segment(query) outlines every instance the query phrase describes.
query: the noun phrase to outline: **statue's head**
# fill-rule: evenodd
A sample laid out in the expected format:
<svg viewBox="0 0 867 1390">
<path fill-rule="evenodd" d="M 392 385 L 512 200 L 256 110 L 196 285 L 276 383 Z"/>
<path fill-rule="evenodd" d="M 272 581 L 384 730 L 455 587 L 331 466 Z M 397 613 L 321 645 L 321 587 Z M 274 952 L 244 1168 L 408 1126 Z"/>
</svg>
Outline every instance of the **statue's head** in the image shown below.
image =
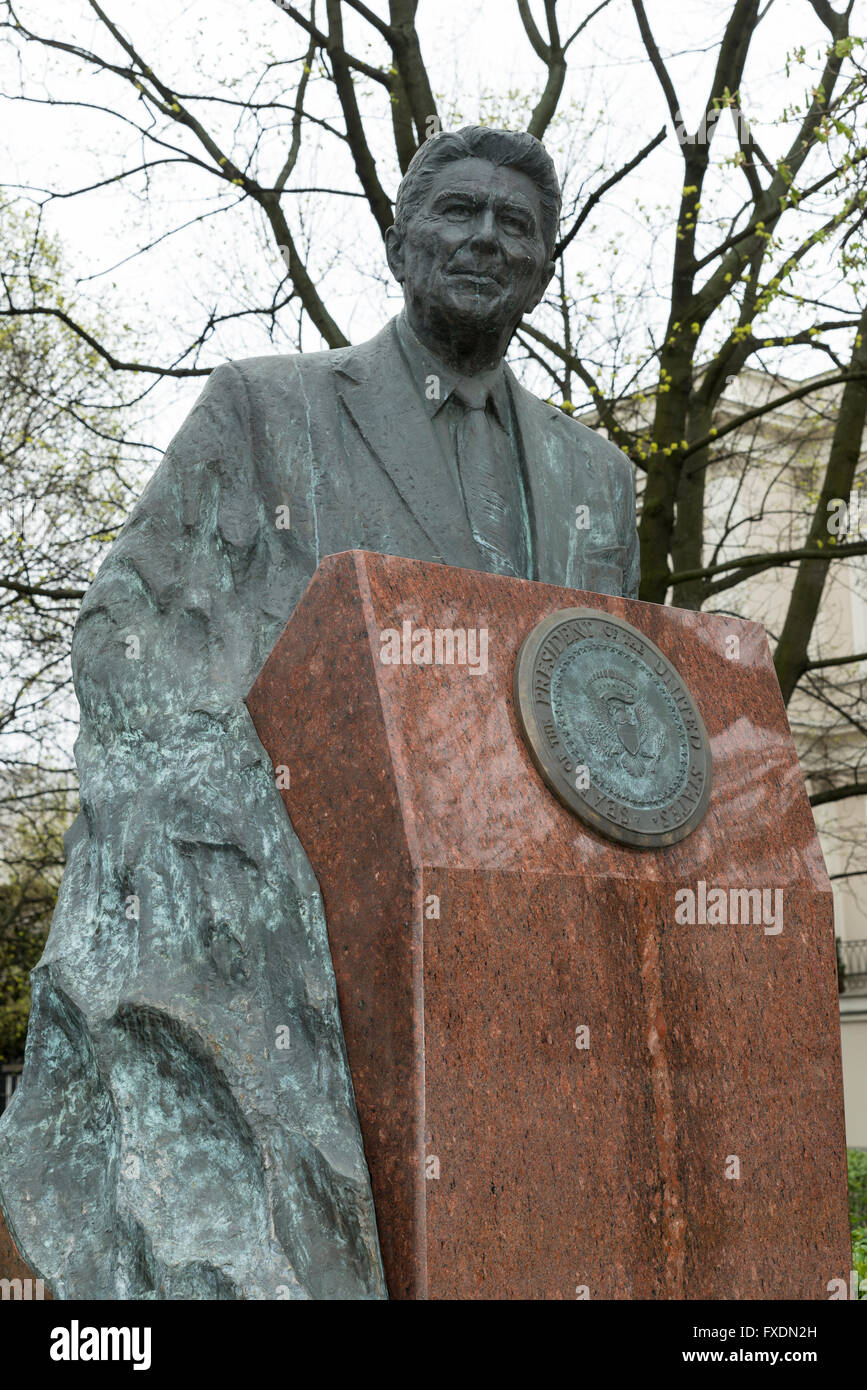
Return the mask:
<svg viewBox="0 0 867 1390">
<path fill-rule="evenodd" d="M 553 162 L 542 144 L 528 133 L 469 126 L 456 132 L 440 133 L 424 143 L 413 157 L 398 191 L 394 226 L 387 234 L 386 245 L 390 269 L 403 288 L 410 322 L 438 344 L 480 333 L 504 350 L 522 317 L 538 304 L 554 271 L 553 256 L 560 212 L 560 189 Z"/>
</svg>

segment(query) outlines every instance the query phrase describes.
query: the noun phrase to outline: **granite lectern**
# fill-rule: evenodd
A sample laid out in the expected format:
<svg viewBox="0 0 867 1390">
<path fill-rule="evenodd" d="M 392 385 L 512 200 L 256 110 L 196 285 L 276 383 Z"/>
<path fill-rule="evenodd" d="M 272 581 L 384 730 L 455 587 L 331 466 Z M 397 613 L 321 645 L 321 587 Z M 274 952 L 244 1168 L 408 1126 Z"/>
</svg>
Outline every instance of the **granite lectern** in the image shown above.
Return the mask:
<svg viewBox="0 0 867 1390">
<path fill-rule="evenodd" d="M 283 785 L 284 802 L 322 888 L 344 1033 L 369 1169 L 388 1290 L 394 1298 L 823 1299 L 847 1281 L 850 1257 L 832 897 L 765 635 L 755 623 L 358 552 L 324 560 L 248 696 L 248 708 Z M 564 671 L 576 685 L 573 649 L 586 686 L 598 687 L 601 650 L 609 698 L 622 700 L 635 687 L 640 724 L 645 722 L 641 665 L 663 676 L 690 745 L 690 713 L 670 672 L 680 673 L 706 729 L 713 770 L 706 804 L 689 795 L 689 764 L 666 798 L 634 796 L 632 808 L 589 794 L 605 834 L 578 817 L 551 792 L 522 733 L 512 678 L 526 639 L 556 616 L 562 634 L 550 684 Z M 586 743 L 589 792 L 609 780 L 610 756 Z M 653 846 L 640 846 L 641 802 L 667 827 Z M 695 803 L 701 818 L 676 840 Z"/>
</svg>

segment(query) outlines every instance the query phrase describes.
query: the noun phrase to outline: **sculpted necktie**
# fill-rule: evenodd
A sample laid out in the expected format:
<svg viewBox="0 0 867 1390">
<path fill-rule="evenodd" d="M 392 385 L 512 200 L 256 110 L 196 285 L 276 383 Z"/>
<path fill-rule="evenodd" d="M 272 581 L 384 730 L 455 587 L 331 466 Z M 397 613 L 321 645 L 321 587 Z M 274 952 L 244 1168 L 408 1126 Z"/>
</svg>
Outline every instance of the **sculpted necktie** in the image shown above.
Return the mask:
<svg viewBox="0 0 867 1390">
<path fill-rule="evenodd" d="M 452 395 L 459 413 L 455 437 L 459 472 L 468 517 L 475 539 L 487 558 L 492 572 L 513 576 L 520 575 L 519 536 L 518 521 L 507 505 L 505 471 L 509 466 L 504 447 L 506 436 L 488 409 L 489 387 L 485 384 L 468 379 L 455 388 Z"/>
</svg>

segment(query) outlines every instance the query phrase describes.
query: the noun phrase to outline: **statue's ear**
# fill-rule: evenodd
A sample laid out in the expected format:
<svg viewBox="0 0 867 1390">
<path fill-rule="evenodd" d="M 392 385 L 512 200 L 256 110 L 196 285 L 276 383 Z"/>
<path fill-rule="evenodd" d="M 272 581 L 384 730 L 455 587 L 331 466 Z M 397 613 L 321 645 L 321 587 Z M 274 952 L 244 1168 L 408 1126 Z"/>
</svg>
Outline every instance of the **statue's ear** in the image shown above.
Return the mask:
<svg viewBox="0 0 867 1390">
<path fill-rule="evenodd" d="M 557 266 L 553 260 L 548 262 L 540 272 L 540 274 L 535 295 L 528 307 L 526 312 L 528 312 L 540 303 Z"/>
<path fill-rule="evenodd" d="M 403 284 L 405 264 L 403 239 L 395 226 L 391 226 L 386 232 L 385 239 L 386 254 L 389 267 L 394 278 L 399 284 Z"/>
</svg>

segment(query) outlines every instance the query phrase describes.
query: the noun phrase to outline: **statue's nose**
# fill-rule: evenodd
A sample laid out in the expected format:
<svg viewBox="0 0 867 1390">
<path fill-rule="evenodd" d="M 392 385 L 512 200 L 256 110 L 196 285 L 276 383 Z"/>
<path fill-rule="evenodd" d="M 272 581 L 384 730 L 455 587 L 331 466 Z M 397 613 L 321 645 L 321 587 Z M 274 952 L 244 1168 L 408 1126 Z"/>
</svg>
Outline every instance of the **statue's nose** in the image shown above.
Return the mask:
<svg viewBox="0 0 867 1390">
<path fill-rule="evenodd" d="M 471 245 L 476 248 L 495 248 L 498 244 L 496 221 L 492 209 L 487 208 L 478 213 L 474 221 L 471 239 Z"/>
</svg>

